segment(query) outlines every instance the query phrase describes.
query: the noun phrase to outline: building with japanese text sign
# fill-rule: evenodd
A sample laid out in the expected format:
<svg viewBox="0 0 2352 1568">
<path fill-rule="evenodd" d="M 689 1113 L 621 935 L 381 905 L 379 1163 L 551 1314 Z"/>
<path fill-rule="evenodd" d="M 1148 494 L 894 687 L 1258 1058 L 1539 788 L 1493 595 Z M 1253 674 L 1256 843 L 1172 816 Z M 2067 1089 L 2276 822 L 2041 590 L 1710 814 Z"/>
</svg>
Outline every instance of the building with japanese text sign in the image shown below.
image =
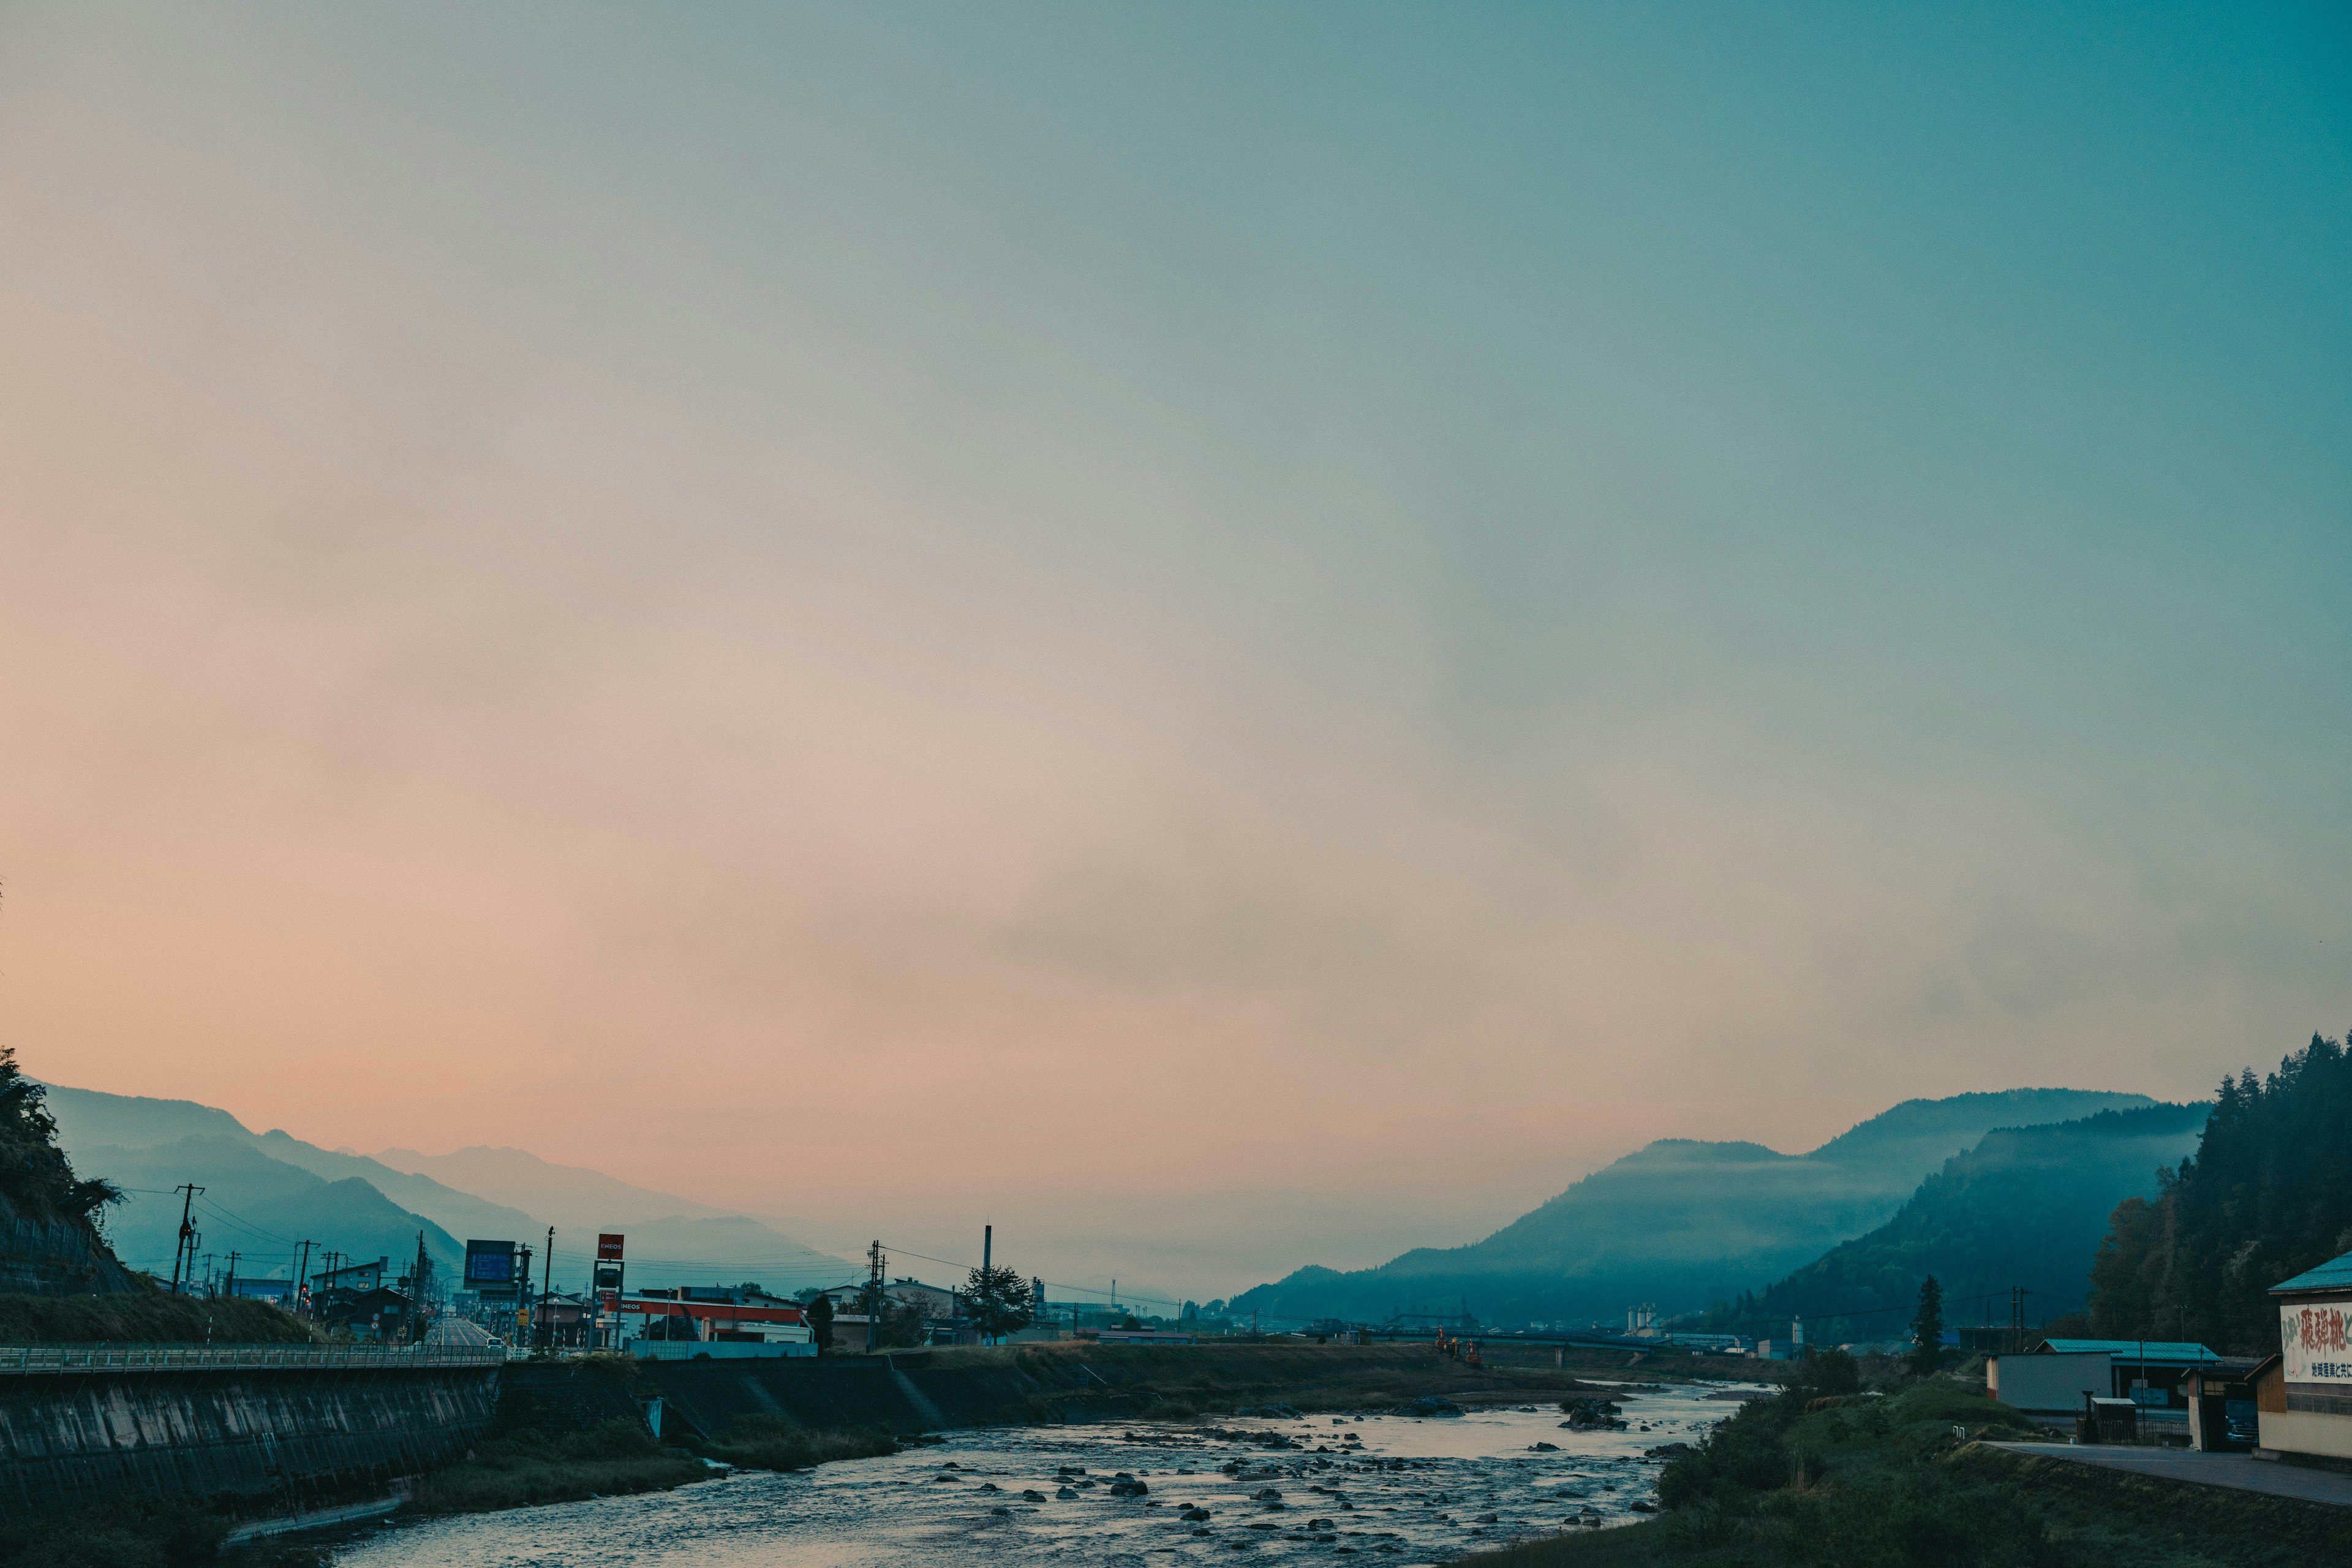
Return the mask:
<svg viewBox="0 0 2352 1568">
<path fill-rule="evenodd" d="M 2255 1377 L 2260 1434 L 2259 1454 L 2266 1457 L 2352 1461 L 2352 1342 L 2347 1342 L 2347 1327 L 2352 1325 L 2352 1253 L 2347 1254 L 2271 1288 L 2280 1314 L 2281 1352 L 2276 1361 L 2259 1370 Z"/>
</svg>

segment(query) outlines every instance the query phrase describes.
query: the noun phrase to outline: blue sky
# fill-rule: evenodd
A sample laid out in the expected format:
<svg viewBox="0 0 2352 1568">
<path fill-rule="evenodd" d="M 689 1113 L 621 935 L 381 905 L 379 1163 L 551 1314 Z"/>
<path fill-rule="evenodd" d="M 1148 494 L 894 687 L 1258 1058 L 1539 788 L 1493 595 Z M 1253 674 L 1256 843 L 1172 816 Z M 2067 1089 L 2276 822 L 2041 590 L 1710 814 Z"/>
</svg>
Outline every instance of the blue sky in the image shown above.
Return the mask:
<svg viewBox="0 0 2352 1568">
<path fill-rule="evenodd" d="M 0 18 L 0 204 L 22 218 L 0 268 L 0 568 L 22 588 L 0 631 L 0 715 L 32 761 L 0 778 L 0 1027 L 43 1077 L 121 1091 L 194 1095 L 332 1147 L 513 1142 L 652 1184 L 868 1230 L 878 1204 L 919 1244 L 944 1175 L 1018 1147 L 977 1205 L 1074 1237 L 1063 1279 L 1139 1245 L 1117 1218 L 1156 1202 L 1152 1267 L 1216 1296 L 1279 1268 L 1467 1237 L 1653 1135 L 1738 1136 L 1803 1148 L 1905 1096 L 2052 1082 L 2184 1096 L 2352 1017 L 2342 946 L 2352 901 L 2351 485 L 2352 25 L 2326 7 L 1348 6 L 15 7 Z M 880 1178 L 858 1165 L 877 1138 L 908 1151 Z"/>
</svg>

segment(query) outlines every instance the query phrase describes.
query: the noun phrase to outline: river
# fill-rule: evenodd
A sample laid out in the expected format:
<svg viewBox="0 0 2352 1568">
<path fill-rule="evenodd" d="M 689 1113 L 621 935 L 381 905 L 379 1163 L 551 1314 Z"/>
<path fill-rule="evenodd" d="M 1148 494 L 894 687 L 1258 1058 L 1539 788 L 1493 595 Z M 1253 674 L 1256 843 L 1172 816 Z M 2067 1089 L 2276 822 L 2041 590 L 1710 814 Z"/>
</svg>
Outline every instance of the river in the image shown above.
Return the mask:
<svg viewBox="0 0 2352 1568">
<path fill-rule="evenodd" d="M 1630 1429 L 1568 1431 L 1554 1405 L 1485 1409 L 1457 1417 L 1361 1416 L 1228 1420 L 1217 1436 L 1202 1424 L 1001 1428 L 961 1432 L 889 1458 L 839 1463 L 797 1473 L 741 1472 L 674 1491 L 394 1525 L 355 1538 L 335 1552 L 335 1568 L 914 1568 L 976 1562 L 1087 1568 L 1231 1561 L 1236 1552 L 1285 1560 L 1363 1554 L 1386 1566 L 1432 1563 L 1534 1535 L 1634 1522 L 1652 1498 L 1660 1464 L 1644 1451 L 1693 1437 L 1731 1411 L 1721 1388 L 1628 1389 L 1617 1395 Z M 1113 1494 L 1121 1473 L 1143 1483 L 1143 1493 Z"/>
</svg>

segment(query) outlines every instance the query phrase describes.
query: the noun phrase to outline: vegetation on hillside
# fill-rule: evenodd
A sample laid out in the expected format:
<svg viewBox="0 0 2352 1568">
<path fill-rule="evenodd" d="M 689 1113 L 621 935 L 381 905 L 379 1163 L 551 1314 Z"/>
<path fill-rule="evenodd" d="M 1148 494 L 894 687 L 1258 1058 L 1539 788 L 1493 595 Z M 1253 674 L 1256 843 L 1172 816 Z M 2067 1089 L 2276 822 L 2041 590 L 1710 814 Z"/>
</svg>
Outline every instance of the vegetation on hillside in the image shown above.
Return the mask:
<svg viewBox="0 0 2352 1568">
<path fill-rule="evenodd" d="M 108 1205 L 120 1201 L 122 1194 L 108 1181 L 79 1177 L 58 1143 L 56 1123 L 44 1105 L 45 1087 L 21 1072 L 11 1047 L 0 1046 L 0 1216 L 12 1209 L 28 1219 L 49 1221 L 63 1220 L 94 1227 Z"/>
<path fill-rule="evenodd" d="M 321 1337 L 315 1326 L 265 1301 L 174 1295 L 143 1283 L 133 1291 L 100 1295 L 47 1296 L 0 1293 L 0 1345 L 69 1342 L 257 1344 L 309 1342 Z"/>
<path fill-rule="evenodd" d="M 1895 1338 L 1924 1278 L 1932 1274 L 1944 1282 L 1947 1322 L 2007 1321 L 2010 1287 L 2025 1286 L 2032 1322 L 2082 1306 L 2094 1258 L 2117 1200 L 2158 1191 L 2158 1172 L 2189 1151 L 2211 1108 L 2200 1103 L 2110 1110 L 2068 1122 L 1992 1131 L 1977 1147 L 1947 1161 L 1884 1226 L 1835 1247 L 1762 1292 L 1719 1304 L 1706 1316 L 1709 1326 L 1778 1336 L 1793 1315 L 1803 1315 L 1810 1338 L 1819 1342 Z"/>
<path fill-rule="evenodd" d="M 2196 1152 L 2167 1174 L 2153 1199 L 2130 1198 L 2116 1208 L 2093 1267 L 2089 1327 L 2098 1336 L 2188 1339 L 2237 1353 L 2267 1353 L 2279 1346 L 2279 1322 L 2266 1290 L 2275 1283 L 2352 1249 L 2352 1062 L 2342 1045 L 2315 1035 L 2306 1047 L 2286 1057 L 2266 1079 L 2249 1068 L 2236 1079 L 2225 1076 Z"/>
</svg>

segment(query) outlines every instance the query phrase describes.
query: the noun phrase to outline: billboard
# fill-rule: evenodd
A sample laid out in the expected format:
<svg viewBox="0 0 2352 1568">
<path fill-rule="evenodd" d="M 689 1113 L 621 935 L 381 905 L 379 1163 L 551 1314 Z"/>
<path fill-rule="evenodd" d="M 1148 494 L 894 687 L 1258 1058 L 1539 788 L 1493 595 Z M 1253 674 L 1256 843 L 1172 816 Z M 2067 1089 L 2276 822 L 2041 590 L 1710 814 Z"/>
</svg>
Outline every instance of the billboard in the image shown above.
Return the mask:
<svg viewBox="0 0 2352 1568">
<path fill-rule="evenodd" d="M 598 1237 L 596 1256 L 599 1262 L 621 1261 L 623 1258 L 624 1235 L 601 1232 Z"/>
<path fill-rule="evenodd" d="M 467 1242 L 464 1281 L 468 1288 L 503 1288 L 516 1284 L 517 1247 L 512 1241 L 470 1240 Z"/>
<path fill-rule="evenodd" d="M 2352 1349 L 2347 1346 L 2347 1303 L 2281 1306 L 2281 1335 L 2284 1381 L 2289 1384 L 2306 1383 L 2352 1384 Z"/>
</svg>

